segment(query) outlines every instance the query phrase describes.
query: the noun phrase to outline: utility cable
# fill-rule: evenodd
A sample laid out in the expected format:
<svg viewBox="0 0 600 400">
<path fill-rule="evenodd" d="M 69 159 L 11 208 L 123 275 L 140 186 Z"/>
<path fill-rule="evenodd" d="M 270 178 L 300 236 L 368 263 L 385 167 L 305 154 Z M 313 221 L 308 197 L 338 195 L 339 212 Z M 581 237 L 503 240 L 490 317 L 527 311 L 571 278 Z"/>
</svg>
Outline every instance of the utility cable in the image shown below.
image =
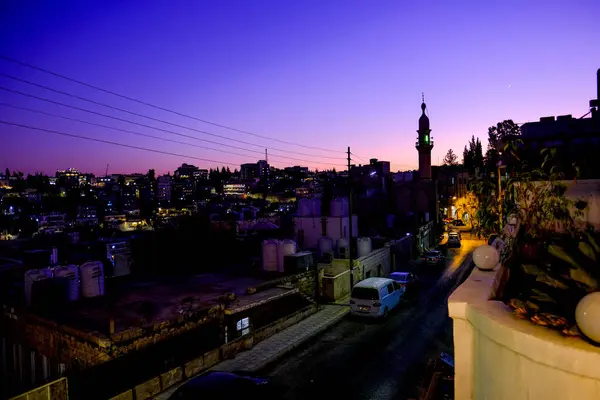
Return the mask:
<svg viewBox="0 0 600 400">
<path fill-rule="evenodd" d="M 237 167 L 238 164 L 208 159 L 165 151 L 153 149 L 111 141 L 74 134 L 41 128 L 0 120 L 0 123 L 7 125 L 45 132 L 68 137 L 86 140 L 101 143 L 109 144 L 122 147 L 151 152 L 161 154 L 187 158 L 224 165 L 233 166 Z"/>
<path fill-rule="evenodd" d="M 156 109 L 194 120 L 211 125 L 264 139 L 295 146 L 316 150 L 339 153 L 341 151 L 314 146 L 305 145 L 257 134 L 252 132 L 235 128 L 196 117 L 183 113 L 159 106 L 131 97 L 114 92 L 82 81 L 59 74 L 43 68 L 38 67 L 0 54 L 0 58 L 6 61 L 55 76 L 56 77 L 76 83 L 96 90 Z"/>
<path fill-rule="evenodd" d="M 77 99 L 86 102 L 129 114 L 135 116 L 144 118 L 165 124 L 197 132 L 202 134 L 220 138 L 226 140 L 237 142 L 244 144 L 262 148 L 268 148 L 268 146 L 231 138 L 221 135 L 166 121 L 161 119 L 138 113 L 104 103 L 93 100 L 80 96 L 33 82 L 4 73 L 0 73 L 1 76 L 33 86 Z M 273 150 L 296 154 L 310 157 L 314 157 L 330 159 L 341 159 L 341 157 L 326 156 L 322 156 L 271 147 Z"/>
<path fill-rule="evenodd" d="M 198 137 L 156 127 L 105 114 L 84 108 L 74 106 L 49 99 L 0 86 L 0 90 L 2 90 L 10 92 L 49 103 L 58 105 L 80 111 L 131 124 L 179 136 L 223 146 L 233 148 L 240 150 L 262 153 L 254 150 L 249 150 L 245 148 L 226 144 L 205 139 L 198 138 Z M 339 164 L 310 160 L 298 160 L 305 162 L 322 164 L 341 165 Z M 276 154 L 275 157 L 288 157 Z"/>
<path fill-rule="evenodd" d="M 248 155 L 240 153 L 198 145 L 181 141 L 133 131 L 92 122 L 60 115 L 39 110 L 14 105 L 5 103 L 0 103 L 0 106 L 9 107 L 15 109 L 27 111 L 33 113 L 44 115 L 85 124 L 113 130 L 140 136 L 188 146 L 236 155 L 244 157 L 248 157 Z M 311 163 L 306 160 L 291 157 L 281 156 L 271 157 L 280 162 L 279 158 L 284 158 L 298 161 L 306 163 Z M 240 148 L 241 149 L 250 152 L 262 154 L 260 151 Z"/>
</svg>

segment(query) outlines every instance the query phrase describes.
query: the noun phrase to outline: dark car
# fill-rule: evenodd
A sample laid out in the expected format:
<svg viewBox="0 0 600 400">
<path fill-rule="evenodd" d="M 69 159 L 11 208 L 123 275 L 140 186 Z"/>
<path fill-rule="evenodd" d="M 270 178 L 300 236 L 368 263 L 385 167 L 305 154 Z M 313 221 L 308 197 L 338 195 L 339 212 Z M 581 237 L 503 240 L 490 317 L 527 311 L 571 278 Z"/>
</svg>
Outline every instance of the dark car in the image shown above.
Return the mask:
<svg viewBox="0 0 600 400">
<path fill-rule="evenodd" d="M 460 248 L 461 246 L 461 241 L 459 233 L 451 232 L 448 235 L 447 247 L 450 248 Z"/>
<path fill-rule="evenodd" d="M 281 398 L 280 388 L 276 388 L 268 379 L 239 375 L 234 373 L 213 371 L 199 376 L 190 380 L 178 388 L 169 398 L 169 400 L 224 399 L 236 399 L 248 397 L 258 399 L 266 399 L 273 400 Z"/>
<path fill-rule="evenodd" d="M 457 235 L 460 241 L 461 239 L 462 241 L 462 236 L 460 232 L 455 230 L 453 230 L 449 232 L 449 236 L 452 235 Z"/>
<path fill-rule="evenodd" d="M 417 289 L 419 282 L 418 278 L 415 274 L 408 272 L 394 272 L 389 275 L 389 278 L 393 280 L 398 283 L 406 289 L 406 294 L 411 293 Z"/>
<path fill-rule="evenodd" d="M 441 265 L 444 261 L 444 257 L 440 251 L 436 250 L 429 250 L 424 253 L 422 257 L 423 262 L 429 265 L 437 266 Z"/>
</svg>

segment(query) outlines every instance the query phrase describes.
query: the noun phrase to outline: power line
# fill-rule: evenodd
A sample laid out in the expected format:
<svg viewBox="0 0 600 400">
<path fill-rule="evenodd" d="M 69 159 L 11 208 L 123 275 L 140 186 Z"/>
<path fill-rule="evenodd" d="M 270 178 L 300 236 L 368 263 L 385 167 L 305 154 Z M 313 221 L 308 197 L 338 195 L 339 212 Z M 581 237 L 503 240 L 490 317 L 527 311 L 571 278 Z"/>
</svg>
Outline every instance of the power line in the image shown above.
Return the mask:
<svg viewBox="0 0 600 400">
<path fill-rule="evenodd" d="M 0 90 L 7 91 L 53 104 L 92 114 L 135 125 L 187 138 L 232 148 L 240 150 L 253 152 L 263 154 L 260 151 L 247 149 L 242 147 L 236 146 L 199 138 L 195 136 L 185 134 L 140 123 L 98 112 L 84 108 L 74 106 L 42 97 L 30 94 L 0 86 Z M 313 164 L 315 163 L 333 165 L 342 165 L 333 163 L 310 160 L 303 160 L 277 154 L 274 156 L 281 158 L 286 158 Z M 110 127 L 106 127 L 110 129 L 119 129 Z M 78 121 L 81 122 L 88 123 L 84 121 Z"/>
<path fill-rule="evenodd" d="M 339 153 L 341 151 L 312 146 L 304 145 L 258 134 L 248 131 L 235 128 L 196 117 L 159 106 L 137 99 L 114 92 L 67 76 L 50 71 L 46 69 L 13 59 L 4 55 L 0 55 L 0 58 L 13 63 L 55 76 L 99 91 L 131 101 L 140 104 L 177 115 L 218 127 L 261 138 L 268 140 L 290 145 L 316 150 Z"/>
<path fill-rule="evenodd" d="M 364 158 L 360 157 L 357 155 L 353 153 L 349 153 L 353 156 L 357 158 L 363 162 L 368 163 Z"/>
<path fill-rule="evenodd" d="M 127 133 L 135 135 L 164 141 L 174 143 L 220 152 L 236 155 L 244 157 L 248 157 L 248 155 L 240 153 L 198 145 L 148 134 L 133 131 L 92 122 L 60 115 L 39 110 L 14 105 L 5 103 L 0 103 L 0 106 L 8 107 L 53 117 L 76 122 L 113 130 Z M 291 157 L 282 156 L 278 156 L 274 159 L 285 158 L 298 161 L 305 163 L 315 165 L 309 161 Z M 262 154 L 260 151 L 240 148 L 240 149 L 251 152 Z M 336 163 L 331 165 L 337 165 Z"/>
<path fill-rule="evenodd" d="M 0 120 L 0 123 L 17 127 L 33 130 L 41 131 L 54 134 L 96 142 L 139 150 L 168 155 L 193 159 L 203 161 L 224 165 L 237 166 L 237 164 L 219 161 L 192 156 L 175 153 L 132 145 L 90 137 L 74 134 L 40 128 L 22 124 L 14 123 L 8 121 Z"/>
<path fill-rule="evenodd" d="M 257 147 L 264 148 L 269 146 L 263 145 L 231 138 L 221 135 L 170 122 L 157 118 L 138 113 L 86 98 L 53 88 L 23 79 L 4 73 L 0 73 L 0 75 L 26 84 L 47 90 L 67 96 L 90 103 L 139 117 L 145 118 L 154 121 L 180 128 L 186 129 L 203 134 L 223 139 Z M 296 154 L 310 157 L 314 157 L 330 159 L 341 159 L 341 157 L 325 156 L 316 155 L 271 147 L 273 150 Z"/>
</svg>

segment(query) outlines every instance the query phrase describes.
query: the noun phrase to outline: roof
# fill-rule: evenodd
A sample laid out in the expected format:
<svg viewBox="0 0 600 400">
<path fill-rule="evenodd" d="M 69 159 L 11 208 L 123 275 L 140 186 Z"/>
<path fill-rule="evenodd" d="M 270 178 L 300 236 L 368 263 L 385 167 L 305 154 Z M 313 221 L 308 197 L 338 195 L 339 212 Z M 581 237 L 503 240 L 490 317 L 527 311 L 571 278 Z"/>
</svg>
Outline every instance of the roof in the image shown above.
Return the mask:
<svg viewBox="0 0 600 400">
<path fill-rule="evenodd" d="M 372 278 L 368 278 L 359 282 L 359 283 L 354 286 L 356 287 L 364 287 L 368 288 L 384 286 L 390 282 L 390 278 L 373 277 Z"/>
<path fill-rule="evenodd" d="M 190 314 L 202 310 L 207 310 L 221 303 L 220 297 L 229 293 L 235 293 L 239 299 L 244 299 L 248 287 L 255 287 L 264 280 L 248 277 L 235 277 L 222 274 L 202 274 L 191 277 L 179 278 L 163 278 L 159 281 L 134 282 L 123 287 L 114 296 L 114 309 L 115 333 L 160 322 L 177 320 L 183 315 Z M 55 315 L 50 318 L 64 325 L 84 331 L 105 333 L 108 329 L 110 316 L 108 296 L 104 296 L 99 298 L 83 299 L 62 309 Z M 280 293 L 269 292 L 267 298 L 275 297 L 285 291 L 281 290 Z M 255 296 L 254 301 L 266 299 L 259 299 Z"/>
</svg>

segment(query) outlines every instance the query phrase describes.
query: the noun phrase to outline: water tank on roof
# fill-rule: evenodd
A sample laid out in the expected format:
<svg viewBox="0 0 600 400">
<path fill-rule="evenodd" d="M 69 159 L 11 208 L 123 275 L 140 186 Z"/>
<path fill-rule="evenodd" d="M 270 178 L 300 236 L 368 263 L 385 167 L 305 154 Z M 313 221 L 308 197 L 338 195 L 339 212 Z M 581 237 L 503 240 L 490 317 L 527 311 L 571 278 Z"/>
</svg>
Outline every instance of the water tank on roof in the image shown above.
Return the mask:
<svg viewBox="0 0 600 400">
<path fill-rule="evenodd" d="M 343 259 L 347 259 L 349 256 L 349 242 L 348 238 L 343 237 L 337 240 L 337 252 L 338 258 Z"/>
<path fill-rule="evenodd" d="M 311 198 L 312 208 L 312 216 L 316 217 L 320 217 L 321 215 L 321 198 L 313 198 L 312 200 Z"/>
<path fill-rule="evenodd" d="M 103 264 L 99 261 L 90 261 L 92 262 L 87 262 L 80 266 L 81 286 L 81 292 L 82 296 L 87 298 L 96 297 L 104 295 L 104 278 L 105 280 Z"/>
<path fill-rule="evenodd" d="M 348 216 L 349 210 L 349 206 L 348 199 L 341 197 L 337 197 L 332 199 L 330 205 L 330 215 L 333 217 L 343 217 Z"/>
<path fill-rule="evenodd" d="M 277 256 L 278 246 L 278 241 L 273 239 L 263 241 L 262 247 L 262 262 L 263 270 L 273 272 L 278 270 L 278 260 Z"/>
<path fill-rule="evenodd" d="M 298 208 L 299 216 L 302 217 L 307 217 L 312 216 L 313 211 L 312 209 L 313 207 L 312 200 L 307 198 L 301 198 L 298 202 Z"/>
<path fill-rule="evenodd" d="M 370 254 L 372 250 L 372 243 L 370 238 L 367 237 L 357 238 L 357 256 L 358 258 L 366 256 Z"/>
<path fill-rule="evenodd" d="M 333 239 L 330 237 L 326 236 L 322 236 L 318 241 L 319 258 L 324 256 L 322 255 L 329 254 L 333 256 L 334 252 L 334 246 Z"/>
<path fill-rule="evenodd" d="M 76 265 L 69 265 L 55 268 L 54 273 L 55 278 L 63 278 L 67 279 L 67 301 L 77 301 L 80 296 L 79 269 Z"/>
<path fill-rule="evenodd" d="M 33 283 L 52 278 L 52 272 L 49 268 L 40 269 L 30 270 L 26 271 L 24 277 L 24 288 L 26 304 L 27 306 L 31 306 L 32 302 L 32 293 Z"/>
<path fill-rule="evenodd" d="M 286 239 L 278 242 L 277 253 L 277 266 L 279 272 L 284 272 L 284 258 L 288 255 L 292 255 L 296 253 L 297 249 L 296 243 L 292 240 Z"/>
</svg>

